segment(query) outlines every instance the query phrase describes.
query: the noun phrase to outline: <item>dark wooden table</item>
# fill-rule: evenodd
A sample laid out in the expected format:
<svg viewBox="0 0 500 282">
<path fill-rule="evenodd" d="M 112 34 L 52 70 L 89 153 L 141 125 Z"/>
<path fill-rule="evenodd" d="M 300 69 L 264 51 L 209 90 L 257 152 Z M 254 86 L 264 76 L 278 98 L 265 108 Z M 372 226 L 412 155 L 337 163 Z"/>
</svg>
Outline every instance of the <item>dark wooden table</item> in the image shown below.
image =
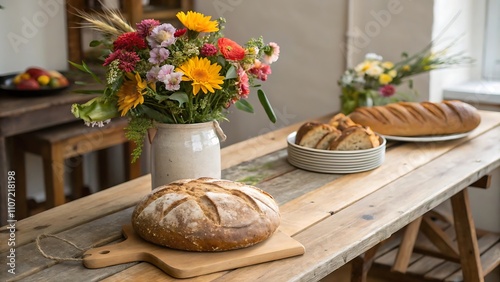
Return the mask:
<svg viewBox="0 0 500 282">
<path fill-rule="evenodd" d="M 15 230 L 7 226 L 0 228 L 0 264 L 8 265 L 8 256 L 14 247 L 16 274 L 1 273 L 9 281 L 236 281 L 317 281 L 362 254 L 446 200 L 451 199 L 461 212 L 469 213 L 467 187 L 500 166 L 500 113 L 481 111 L 481 125 L 466 137 L 452 141 L 418 143 L 389 141 L 384 163 L 374 170 L 350 174 L 326 174 L 310 172 L 293 167 L 287 161 L 286 136 L 297 129 L 300 124 L 295 124 L 227 147 L 222 150 L 223 178 L 238 181 L 250 182 L 274 196 L 279 205 L 282 220 L 279 229 L 304 245 L 306 251 L 303 255 L 182 280 L 171 277 L 149 263 L 137 262 L 96 269 L 86 269 L 80 261 L 54 261 L 41 256 L 34 241 L 42 233 L 55 234 L 83 248 L 110 244 L 122 241 L 121 225 L 130 224 L 132 209 L 143 196 L 151 191 L 151 177 L 147 175 L 54 208 L 15 223 Z M 460 234 L 460 257 L 466 281 L 483 281 L 473 221 L 470 216 L 462 216 L 457 230 Z M 81 257 L 82 252 L 56 240 L 47 239 L 43 241 L 43 248 L 52 255 L 60 257 Z M 13 235 L 16 246 L 11 248 L 6 244 Z"/>
<path fill-rule="evenodd" d="M 11 156 L 7 138 L 11 136 L 65 123 L 76 121 L 76 119 L 70 110 L 73 103 L 82 103 L 94 97 L 86 94 L 76 94 L 71 91 L 82 88 L 74 85 L 60 92 L 40 97 L 27 96 L 19 97 L 0 92 L 0 221 L 3 226 L 7 221 L 7 192 L 8 174 L 11 169 L 9 159 L 12 157 L 22 157 L 20 156 Z"/>
</svg>

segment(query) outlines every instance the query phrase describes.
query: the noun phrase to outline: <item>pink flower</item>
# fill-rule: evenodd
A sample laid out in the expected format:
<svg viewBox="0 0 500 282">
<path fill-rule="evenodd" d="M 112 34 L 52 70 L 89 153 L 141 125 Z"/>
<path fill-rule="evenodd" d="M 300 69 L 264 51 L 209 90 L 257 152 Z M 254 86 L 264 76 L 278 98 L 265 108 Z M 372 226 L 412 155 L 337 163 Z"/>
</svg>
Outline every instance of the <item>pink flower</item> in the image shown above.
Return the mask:
<svg viewBox="0 0 500 282">
<path fill-rule="evenodd" d="M 205 43 L 202 47 L 200 51 L 201 55 L 206 57 L 213 56 L 217 54 L 217 49 L 213 44 Z"/>
<path fill-rule="evenodd" d="M 144 38 L 150 34 L 154 27 L 155 27 L 161 24 L 160 23 L 158 20 L 150 19 L 145 19 L 140 22 L 141 23 L 136 24 L 137 34 L 143 38 Z"/>
<path fill-rule="evenodd" d="M 277 61 L 279 57 L 280 52 L 280 48 L 278 44 L 274 42 L 270 42 L 267 48 L 265 48 L 264 55 L 263 59 L 266 64 L 272 64 L 272 63 Z"/>
<path fill-rule="evenodd" d="M 393 85 L 387 84 L 389 85 L 385 85 L 379 88 L 379 92 L 381 96 L 386 97 L 391 97 L 395 92 L 395 87 Z"/>
<path fill-rule="evenodd" d="M 266 81 L 267 79 L 267 75 L 272 74 L 270 66 L 266 64 L 264 64 L 258 60 L 255 60 L 254 66 L 249 70 L 250 73 L 256 76 L 259 80 Z"/>
<path fill-rule="evenodd" d="M 107 66 L 108 65 L 115 60 L 118 60 L 119 62 L 118 68 L 123 71 L 128 72 L 132 72 L 135 68 L 136 65 L 140 60 L 139 56 L 134 52 L 132 52 L 124 50 L 117 50 L 109 55 L 105 60 L 103 66 Z"/>
<path fill-rule="evenodd" d="M 239 81 L 237 82 L 238 88 L 238 92 L 239 96 L 243 98 L 247 98 L 249 93 L 250 93 L 249 84 L 249 79 L 247 74 L 242 67 L 238 69 L 238 73 Z"/>
</svg>

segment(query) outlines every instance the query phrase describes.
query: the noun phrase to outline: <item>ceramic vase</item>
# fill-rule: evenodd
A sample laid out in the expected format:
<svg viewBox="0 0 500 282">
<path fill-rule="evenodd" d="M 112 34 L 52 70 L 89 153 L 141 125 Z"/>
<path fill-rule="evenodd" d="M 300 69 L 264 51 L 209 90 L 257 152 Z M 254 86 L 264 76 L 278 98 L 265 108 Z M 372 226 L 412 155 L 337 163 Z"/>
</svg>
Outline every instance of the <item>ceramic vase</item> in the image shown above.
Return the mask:
<svg viewBox="0 0 500 282">
<path fill-rule="evenodd" d="M 151 161 L 152 189 L 180 179 L 192 179 L 202 177 L 206 177 L 221 178 L 221 160 L 219 135 L 223 134 L 217 122 L 204 122 L 206 123 L 184 124 L 156 124 L 156 132 L 152 138 L 151 149 Z"/>
</svg>

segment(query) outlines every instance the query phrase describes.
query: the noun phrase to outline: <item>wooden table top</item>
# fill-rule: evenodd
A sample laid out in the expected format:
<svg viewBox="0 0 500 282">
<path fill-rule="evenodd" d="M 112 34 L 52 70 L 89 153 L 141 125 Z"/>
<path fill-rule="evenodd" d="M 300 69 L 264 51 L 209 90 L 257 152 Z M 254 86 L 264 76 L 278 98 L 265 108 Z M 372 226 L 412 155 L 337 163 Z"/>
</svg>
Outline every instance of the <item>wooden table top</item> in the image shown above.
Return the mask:
<svg viewBox="0 0 500 282">
<path fill-rule="evenodd" d="M 420 143 L 388 142 L 385 160 L 381 167 L 370 171 L 352 174 L 324 174 L 310 172 L 293 167 L 287 161 L 286 136 L 297 129 L 300 123 L 232 145 L 222 150 L 223 178 L 238 181 L 248 181 L 273 195 L 279 204 L 282 218 L 280 230 L 303 244 L 306 250 L 304 255 L 183 280 L 198 281 L 317 281 L 396 232 L 412 221 L 468 186 L 500 165 L 500 113 L 480 111 L 482 119 L 481 125 L 464 138 L 450 141 Z M 178 281 L 148 263 L 131 263 L 99 269 L 86 269 L 81 262 L 57 262 L 44 258 L 38 251 L 34 241 L 40 233 L 55 234 L 85 248 L 122 241 L 121 226 L 129 223 L 133 208 L 140 198 L 151 190 L 150 174 L 81 199 L 63 205 L 15 223 L 16 275 L 7 275 L 7 279 L 15 279 L 64 281 L 70 279 L 74 281 Z M 44 239 L 43 246 L 51 255 L 60 257 L 79 256 L 82 252 L 56 240 Z M 0 233 L 2 243 L 0 263 L 5 265 L 10 248 L 7 244 L 10 234 L 7 226 L 3 226 Z"/>
</svg>

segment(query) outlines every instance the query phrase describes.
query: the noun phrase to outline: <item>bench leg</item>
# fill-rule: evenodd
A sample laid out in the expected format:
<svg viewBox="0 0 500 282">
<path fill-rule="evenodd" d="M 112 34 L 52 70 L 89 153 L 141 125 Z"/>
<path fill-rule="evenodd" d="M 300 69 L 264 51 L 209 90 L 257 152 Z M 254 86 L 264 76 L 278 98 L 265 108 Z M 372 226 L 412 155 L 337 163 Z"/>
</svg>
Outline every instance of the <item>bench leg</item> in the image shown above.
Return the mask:
<svg viewBox="0 0 500 282">
<path fill-rule="evenodd" d="M 64 159 L 62 150 L 61 146 L 53 145 L 46 152 L 42 152 L 43 165 L 46 196 L 46 201 L 45 205 L 47 209 L 53 208 L 54 207 L 65 203 L 64 184 Z"/>
<path fill-rule="evenodd" d="M 126 180 L 131 180 L 141 176 L 141 163 L 140 158 L 138 159 L 133 163 L 131 163 L 132 159 L 131 155 L 136 146 L 135 145 L 134 143 L 129 141 L 124 143 L 124 156 L 125 170 L 125 174 Z"/>
<path fill-rule="evenodd" d="M 83 156 L 79 155 L 72 158 L 70 158 L 71 166 L 72 191 L 72 199 L 78 199 L 84 196 L 84 190 L 85 186 L 84 184 L 83 165 Z"/>
<path fill-rule="evenodd" d="M 471 212 L 470 204 L 467 189 L 463 189 L 451 198 L 458 246 L 464 281 L 473 282 L 484 282 L 477 240 L 476 232 Z"/>
<path fill-rule="evenodd" d="M 15 188 L 16 196 L 16 219 L 19 220 L 25 218 L 29 216 L 28 205 L 27 187 L 26 178 L 26 171 L 25 154 L 23 150 L 19 144 L 13 144 L 13 152 L 12 165 L 15 173 L 16 183 L 16 190 Z"/>
</svg>

